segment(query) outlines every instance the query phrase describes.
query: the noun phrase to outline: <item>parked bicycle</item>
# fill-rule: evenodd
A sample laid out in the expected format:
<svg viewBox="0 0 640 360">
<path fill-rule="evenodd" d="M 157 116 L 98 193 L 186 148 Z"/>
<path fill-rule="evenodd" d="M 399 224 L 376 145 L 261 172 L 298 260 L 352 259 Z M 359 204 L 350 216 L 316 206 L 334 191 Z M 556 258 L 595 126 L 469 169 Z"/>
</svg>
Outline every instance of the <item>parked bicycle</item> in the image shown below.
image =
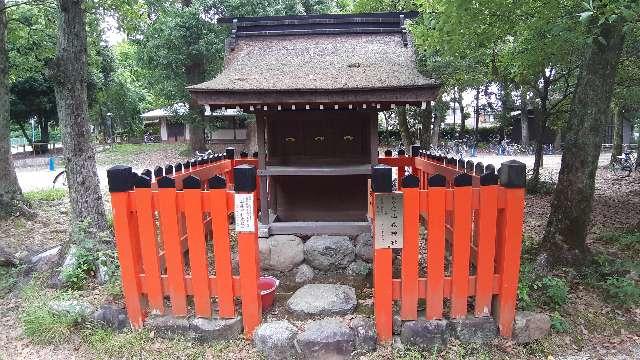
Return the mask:
<svg viewBox="0 0 640 360">
<path fill-rule="evenodd" d="M 68 186 L 67 181 L 67 175 L 66 170 L 62 170 L 54 177 L 53 182 L 52 188 L 54 189 L 58 189 L 65 188 Z"/>
<path fill-rule="evenodd" d="M 636 160 L 636 154 L 631 151 L 624 151 L 622 155 L 614 158 L 610 164 L 610 168 L 615 175 L 619 177 L 626 177 L 630 176 L 633 171 L 640 173 L 640 167 Z"/>
</svg>

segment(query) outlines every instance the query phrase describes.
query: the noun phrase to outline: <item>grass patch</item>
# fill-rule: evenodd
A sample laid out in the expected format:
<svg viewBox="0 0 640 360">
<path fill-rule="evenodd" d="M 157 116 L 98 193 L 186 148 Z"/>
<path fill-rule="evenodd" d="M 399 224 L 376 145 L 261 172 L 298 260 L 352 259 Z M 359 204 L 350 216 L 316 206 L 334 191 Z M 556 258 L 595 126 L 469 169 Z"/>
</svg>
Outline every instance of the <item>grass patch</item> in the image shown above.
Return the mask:
<svg viewBox="0 0 640 360">
<path fill-rule="evenodd" d="M 233 358 L 234 350 L 239 347 L 236 341 L 219 342 L 208 344 L 202 344 L 180 338 L 169 340 L 154 338 L 150 332 L 145 330 L 139 331 L 129 331 L 121 333 L 117 333 L 109 329 L 99 328 L 88 328 L 81 332 L 83 340 L 98 359 L 138 358 L 149 359 L 195 359 L 224 357 Z"/>
<path fill-rule="evenodd" d="M 22 290 L 22 297 L 23 306 L 21 310 L 20 319 L 24 334 L 35 343 L 40 344 L 60 344 L 66 341 L 77 323 L 79 319 L 74 317 L 57 314 L 49 310 L 48 302 L 55 298 L 62 297 L 46 293 L 39 284 L 34 281 Z"/>
<path fill-rule="evenodd" d="M 26 199 L 32 202 L 41 201 L 58 201 L 64 199 L 68 195 L 68 191 L 65 189 L 44 189 L 46 190 L 41 190 L 25 192 L 24 195 Z"/>
<path fill-rule="evenodd" d="M 633 251 L 635 252 L 640 251 L 640 232 L 634 231 L 630 231 L 628 232 L 614 233 L 610 233 L 606 234 L 601 237 L 604 242 L 611 244 L 624 251 Z"/>
<path fill-rule="evenodd" d="M 4 297 L 12 291 L 18 280 L 18 269 L 14 268 L 4 267 L 0 267 L 0 298 Z"/>
<path fill-rule="evenodd" d="M 610 304 L 630 308 L 640 305 L 640 287 L 638 281 L 638 275 L 640 272 L 640 261 L 618 259 L 604 254 L 599 254 L 594 256 L 592 262 L 582 270 L 580 275 L 585 284 L 601 292 L 605 301 Z"/>
<path fill-rule="evenodd" d="M 98 154 L 97 158 L 98 162 L 102 164 L 125 163 L 130 163 L 135 159 L 141 157 L 147 157 L 153 153 L 163 153 L 167 151 L 173 152 L 175 150 L 180 151 L 186 149 L 185 144 L 165 144 L 161 143 L 141 144 L 128 144 L 114 144 L 113 146 L 107 147 Z"/>
</svg>

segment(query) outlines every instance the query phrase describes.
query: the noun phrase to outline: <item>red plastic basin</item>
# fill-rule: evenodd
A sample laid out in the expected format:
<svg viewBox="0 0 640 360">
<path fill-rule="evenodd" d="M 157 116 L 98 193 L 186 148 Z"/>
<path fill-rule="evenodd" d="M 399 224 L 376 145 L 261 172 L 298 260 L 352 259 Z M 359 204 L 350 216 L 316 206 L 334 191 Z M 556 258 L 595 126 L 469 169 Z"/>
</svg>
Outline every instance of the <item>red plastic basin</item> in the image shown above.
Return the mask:
<svg viewBox="0 0 640 360">
<path fill-rule="evenodd" d="M 267 311 L 272 307 L 275 296 L 275 291 L 279 284 L 279 280 L 274 277 L 268 276 L 264 276 L 259 278 L 258 285 L 261 294 L 262 310 Z"/>
</svg>

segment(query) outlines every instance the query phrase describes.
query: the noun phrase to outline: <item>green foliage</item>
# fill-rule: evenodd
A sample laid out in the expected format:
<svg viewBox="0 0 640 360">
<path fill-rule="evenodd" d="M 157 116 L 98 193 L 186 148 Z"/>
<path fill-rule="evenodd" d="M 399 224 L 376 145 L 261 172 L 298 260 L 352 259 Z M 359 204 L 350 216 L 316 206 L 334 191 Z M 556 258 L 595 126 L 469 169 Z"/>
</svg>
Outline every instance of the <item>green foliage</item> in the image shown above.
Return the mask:
<svg viewBox="0 0 640 360">
<path fill-rule="evenodd" d="M 567 303 L 569 289 L 567 284 L 565 280 L 563 279 L 551 276 L 545 276 L 539 283 L 538 287 L 543 291 L 544 295 L 544 300 L 549 307 L 554 308 L 558 308 L 562 306 Z"/>
<path fill-rule="evenodd" d="M 532 310 L 537 307 L 543 307 L 556 310 L 562 307 L 568 300 L 569 287 L 564 279 L 558 277 L 552 276 L 539 277 L 535 272 L 532 265 L 527 262 L 523 262 L 520 272 L 520 277 L 518 289 L 518 307 L 523 310 Z"/>
<path fill-rule="evenodd" d="M 607 279 L 603 286 L 607 296 L 613 300 L 614 302 L 623 306 L 630 307 L 640 305 L 640 288 L 635 281 L 624 277 L 612 276 Z"/>
<path fill-rule="evenodd" d="M 63 269 L 61 274 L 65 287 L 72 290 L 80 290 L 84 288 L 91 277 L 95 275 L 98 263 L 106 267 L 110 276 L 117 272 L 117 262 L 115 252 L 109 246 L 105 246 L 100 243 L 100 234 L 95 234 L 88 224 L 83 222 L 75 226 L 72 230 L 71 238 L 75 246 L 71 248 L 74 253 L 75 262 L 69 268 Z"/>
<path fill-rule="evenodd" d="M 622 250 L 629 251 L 640 251 L 640 232 L 630 231 L 632 232 L 613 233 L 609 233 L 602 236 L 602 239 L 607 242 L 615 245 Z"/>
<path fill-rule="evenodd" d="M 627 260 L 617 259 L 607 255 L 601 254 L 594 256 L 592 262 L 584 268 L 581 274 L 586 284 L 601 291 L 605 301 L 612 304 L 627 307 L 637 306 L 640 302 L 640 288 L 637 278 L 637 274 L 640 273 L 640 263 L 633 260 Z M 614 237 L 610 233 L 609 237 Z"/>
<path fill-rule="evenodd" d="M 21 323 L 24 334 L 33 342 L 39 344 L 60 344 L 66 341 L 71 333 L 71 331 L 78 321 L 75 317 L 57 314 L 49 310 L 48 302 L 60 296 L 47 293 L 37 282 L 33 282 L 24 288 L 21 296 L 23 304 L 21 311 L 20 318 Z"/>
<path fill-rule="evenodd" d="M 63 199 L 68 196 L 68 191 L 65 189 L 47 189 L 43 190 L 40 190 L 25 192 L 24 195 L 26 199 L 33 202 L 36 201 L 58 201 Z"/>
<path fill-rule="evenodd" d="M 555 331 L 560 333 L 564 333 L 568 331 L 569 331 L 569 326 L 565 319 L 556 311 L 551 314 L 550 318 L 551 324 L 551 328 Z"/>
</svg>

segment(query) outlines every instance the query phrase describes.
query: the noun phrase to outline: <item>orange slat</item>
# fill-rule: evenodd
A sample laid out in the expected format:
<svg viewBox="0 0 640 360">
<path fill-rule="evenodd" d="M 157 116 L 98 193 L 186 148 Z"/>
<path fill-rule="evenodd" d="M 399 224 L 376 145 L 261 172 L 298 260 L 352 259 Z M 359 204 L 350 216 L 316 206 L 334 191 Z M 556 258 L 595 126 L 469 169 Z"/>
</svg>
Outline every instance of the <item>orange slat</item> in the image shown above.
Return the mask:
<svg viewBox="0 0 640 360">
<path fill-rule="evenodd" d="M 417 320 L 418 281 L 418 264 L 419 242 L 419 233 L 418 229 L 419 221 L 419 192 L 418 188 L 403 188 L 403 218 L 403 236 L 402 263 L 401 275 L 402 277 L 402 297 L 400 314 L 403 320 Z"/>
<path fill-rule="evenodd" d="M 477 287 L 475 303 L 475 316 L 489 316 L 491 311 L 492 289 L 492 283 L 494 272 L 495 239 L 496 233 L 497 207 L 497 194 L 498 186 L 495 185 L 491 186 L 482 186 L 480 189 L 480 210 L 478 211 L 477 234 L 478 238 L 477 257 Z"/>
<path fill-rule="evenodd" d="M 401 279 L 393 279 L 392 286 L 393 300 L 401 300 L 401 293 L 402 283 Z M 427 278 L 418 278 L 418 291 L 420 295 L 419 298 L 425 298 L 426 294 L 427 284 Z M 495 273 L 492 277 L 493 294 L 498 294 L 501 286 L 501 276 Z M 469 296 L 475 295 L 477 281 L 476 276 L 469 276 L 468 282 Z M 451 281 L 451 277 L 444 277 L 444 298 L 450 298 Z"/>
<path fill-rule="evenodd" d="M 179 234 L 177 209 L 176 202 L 176 190 L 173 188 L 163 188 L 158 190 L 158 196 L 159 200 L 158 205 L 160 220 L 161 237 L 164 244 L 166 265 L 169 282 L 169 292 L 171 300 L 171 305 L 173 314 L 179 316 L 187 316 L 187 311 L 186 296 L 184 280 L 184 268 L 182 247 Z"/>
<path fill-rule="evenodd" d="M 430 320 L 442 318 L 443 309 L 445 240 L 444 228 L 445 224 L 445 188 L 441 187 L 431 187 L 428 191 L 427 204 L 427 232 L 428 236 L 427 241 L 427 267 L 426 312 L 426 319 Z"/>
<path fill-rule="evenodd" d="M 461 318 L 466 316 L 467 312 L 468 281 L 469 275 L 470 246 L 471 230 L 471 216 L 472 212 L 471 208 L 472 188 L 468 186 L 466 187 L 457 187 L 454 191 L 454 204 L 453 223 L 454 229 L 453 233 L 452 266 L 451 312 L 451 318 Z"/>
<path fill-rule="evenodd" d="M 120 263 L 123 292 L 128 315 L 131 325 L 135 328 L 142 328 L 144 317 L 141 302 L 141 286 L 135 270 L 137 267 L 136 263 L 140 259 L 135 259 L 131 241 L 131 236 L 129 220 L 128 192 L 115 192 L 111 194 L 111 199 L 113 211 L 113 217 L 116 246 Z"/>
<path fill-rule="evenodd" d="M 141 245 L 144 273 L 147 279 L 148 299 L 152 313 L 164 314 L 164 301 L 160 277 L 160 271 L 159 254 L 152 208 L 152 196 L 151 189 L 140 188 L 133 191 L 138 222 L 139 230 L 141 238 Z"/>
<path fill-rule="evenodd" d="M 208 197 L 211 211 L 216 270 L 217 286 L 218 290 L 219 316 L 223 318 L 231 318 L 235 317 L 235 309 L 233 291 L 231 253 L 228 226 L 227 193 L 226 189 L 213 189 L 208 192 Z"/>
<path fill-rule="evenodd" d="M 208 263 L 205 238 L 204 236 L 205 232 L 203 222 L 203 213 L 201 203 L 201 199 L 204 192 L 199 189 L 185 189 L 184 194 L 185 204 L 190 204 L 185 209 L 185 213 L 188 239 L 189 257 L 191 268 L 191 274 L 193 282 L 193 292 L 196 317 L 211 317 L 211 303 L 208 276 Z"/>
<path fill-rule="evenodd" d="M 500 289 L 500 294 L 497 298 L 497 308 L 495 312 L 501 335 L 505 337 L 511 337 L 513 323 L 515 316 L 515 312 L 519 275 L 524 207 L 524 198 L 525 192 L 524 188 L 505 188 L 506 203 L 503 215 L 503 221 L 504 227 L 500 230 L 504 231 L 502 246 L 499 248 L 501 262 L 497 266 L 502 277 L 502 281 Z"/>
<path fill-rule="evenodd" d="M 245 337 L 251 338 L 255 329 L 261 323 L 261 299 L 258 285 L 258 281 L 260 274 L 257 225 L 257 210 L 254 195 L 254 204 L 253 208 L 254 214 L 254 232 L 239 232 L 238 237 L 240 274 L 241 284 L 242 311 Z"/>
</svg>

